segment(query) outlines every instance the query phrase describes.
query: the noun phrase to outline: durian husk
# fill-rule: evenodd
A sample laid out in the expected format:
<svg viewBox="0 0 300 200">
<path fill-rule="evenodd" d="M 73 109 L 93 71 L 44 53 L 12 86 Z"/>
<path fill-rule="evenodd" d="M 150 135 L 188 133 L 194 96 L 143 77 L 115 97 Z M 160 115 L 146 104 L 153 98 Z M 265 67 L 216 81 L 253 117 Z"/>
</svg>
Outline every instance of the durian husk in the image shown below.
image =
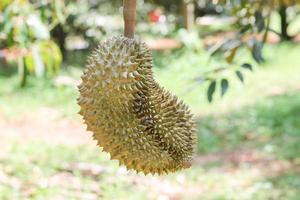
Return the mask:
<svg viewBox="0 0 300 200">
<path fill-rule="evenodd" d="M 94 50 L 89 58 L 85 71 L 82 77 L 82 82 L 79 86 L 80 96 L 77 101 L 81 108 L 80 112 L 87 126 L 87 130 L 92 132 L 94 138 L 103 149 L 106 152 L 110 153 L 112 159 L 118 160 L 121 164 L 126 166 L 128 170 L 132 169 L 138 172 L 157 174 L 162 174 L 176 171 L 181 169 L 190 167 L 195 145 L 195 123 L 192 115 L 187 105 L 177 99 L 177 97 L 160 87 L 153 77 L 152 69 L 152 56 L 150 51 L 145 44 L 136 39 L 121 37 L 114 37 L 102 43 Z"/>
</svg>

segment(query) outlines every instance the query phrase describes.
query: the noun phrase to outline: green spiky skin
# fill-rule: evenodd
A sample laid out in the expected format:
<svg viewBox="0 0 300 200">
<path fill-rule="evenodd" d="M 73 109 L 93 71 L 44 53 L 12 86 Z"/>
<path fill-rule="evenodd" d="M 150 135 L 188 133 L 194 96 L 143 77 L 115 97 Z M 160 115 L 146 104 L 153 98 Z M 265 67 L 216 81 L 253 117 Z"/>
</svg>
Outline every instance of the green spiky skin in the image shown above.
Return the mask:
<svg viewBox="0 0 300 200">
<path fill-rule="evenodd" d="M 128 169 L 132 169 L 138 172 L 163 174 L 176 171 L 190 166 L 195 144 L 195 123 L 188 107 L 181 101 L 162 88 L 155 82 L 152 72 L 152 56 L 150 51 L 144 44 L 137 40 L 123 37 L 113 37 L 100 45 L 90 56 L 86 69 L 82 77 L 82 82 L 79 86 L 80 96 L 77 101 L 81 108 L 80 112 L 87 126 L 87 130 L 93 132 L 93 137 L 103 149 L 105 151 L 110 153 L 112 159 L 116 159 Z"/>
</svg>

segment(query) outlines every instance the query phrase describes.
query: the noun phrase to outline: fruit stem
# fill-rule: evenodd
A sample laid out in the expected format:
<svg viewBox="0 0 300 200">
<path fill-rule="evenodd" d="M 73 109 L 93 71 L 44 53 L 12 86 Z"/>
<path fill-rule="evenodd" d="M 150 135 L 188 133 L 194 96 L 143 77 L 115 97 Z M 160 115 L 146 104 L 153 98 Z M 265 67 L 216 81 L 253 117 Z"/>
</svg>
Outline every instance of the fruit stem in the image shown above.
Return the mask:
<svg viewBox="0 0 300 200">
<path fill-rule="evenodd" d="M 136 9 L 136 0 L 123 0 L 123 8 L 124 26 L 124 36 L 130 38 L 134 38 L 135 27 Z"/>
</svg>

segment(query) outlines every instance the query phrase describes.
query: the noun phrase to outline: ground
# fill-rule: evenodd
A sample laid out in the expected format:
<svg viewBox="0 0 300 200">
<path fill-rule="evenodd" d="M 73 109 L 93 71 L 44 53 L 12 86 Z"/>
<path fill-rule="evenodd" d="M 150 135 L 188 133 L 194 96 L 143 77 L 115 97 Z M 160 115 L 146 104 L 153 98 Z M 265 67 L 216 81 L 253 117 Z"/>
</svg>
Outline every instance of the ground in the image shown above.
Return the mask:
<svg viewBox="0 0 300 200">
<path fill-rule="evenodd" d="M 77 92 L 75 86 L 82 69 L 68 66 L 54 83 L 50 80 L 29 79 L 29 86 L 25 89 L 19 89 L 17 85 L 18 78 L 14 76 L 0 76 L 0 143 L 1 147 L 0 158 L 0 199 L 6 200 L 21 199 L 72 199 L 141 199 L 178 200 L 182 199 L 229 200 L 265 199 L 278 200 L 298 200 L 300 195 L 300 89 L 299 46 L 283 45 L 278 47 L 268 46 L 266 51 L 267 63 L 255 69 L 254 73 L 247 73 L 245 85 L 231 81 L 233 86 L 223 99 L 217 99 L 214 103 L 208 104 L 205 95 L 205 86 L 194 86 L 189 77 L 200 72 L 206 63 L 206 56 L 200 52 L 188 53 L 177 52 L 159 57 L 155 54 L 155 76 L 160 83 L 186 101 L 197 116 L 198 126 L 198 152 L 190 169 L 164 176 L 136 174 L 131 171 L 127 172 L 123 166 L 119 167 L 117 161 L 109 161 L 109 155 L 102 152 L 91 138 L 91 133 L 86 131 L 78 112 L 76 102 Z M 180 81 L 181 85 L 173 84 Z"/>
</svg>

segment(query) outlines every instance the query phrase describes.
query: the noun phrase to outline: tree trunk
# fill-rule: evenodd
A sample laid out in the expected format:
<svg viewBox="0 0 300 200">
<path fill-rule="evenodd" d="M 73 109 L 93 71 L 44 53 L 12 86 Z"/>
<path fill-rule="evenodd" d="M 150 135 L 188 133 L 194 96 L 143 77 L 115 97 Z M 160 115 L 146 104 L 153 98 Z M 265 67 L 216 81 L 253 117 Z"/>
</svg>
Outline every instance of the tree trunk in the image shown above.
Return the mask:
<svg viewBox="0 0 300 200">
<path fill-rule="evenodd" d="M 18 60 L 18 71 L 20 79 L 20 85 L 22 88 L 26 86 L 27 80 L 27 71 L 24 60 L 24 57 L 19 57 Z"/>
<path fill-rule="evenodd" d="M 195 16 L 194 14 L 195 8 L 193 3 L 183 3 L 182 9 L 183 9 L 184 25 L 185 29 L 189 31 L 193 28 L 195 20 Z"/>
<path fill-rule="evenodd" d="M 65 59 L 66 53 L 65 43 L 67 35 L 68 34 L 64 32 L 62 25 L 61 26 L 60 24 L 56 26 L 51 32 L 51 34 L 54 39 L 58 44 L 61 51 L 64 59 Z"/>
<path fill-rule="evenodd" d="M 289 36 L 288 32 L 288 28 L 289 24 L 287 18 L 287 7 L 283 5 L 279 8 L 279 13 L 281 20 L 281 40 L 284 41 L 289 41 L 293 38 L 290 36 Z"/>
</svg>

